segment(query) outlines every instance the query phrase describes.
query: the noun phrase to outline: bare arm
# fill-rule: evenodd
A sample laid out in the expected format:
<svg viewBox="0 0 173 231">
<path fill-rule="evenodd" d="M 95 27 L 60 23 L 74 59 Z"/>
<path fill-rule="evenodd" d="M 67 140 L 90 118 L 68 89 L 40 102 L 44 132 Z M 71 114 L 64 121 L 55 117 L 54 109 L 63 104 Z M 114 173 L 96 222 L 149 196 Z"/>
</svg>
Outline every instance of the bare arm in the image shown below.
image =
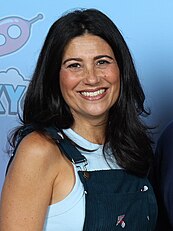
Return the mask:
<svg viewBox="0 0 173 231">
<path fill-rule="evenodd" d="M 43 229 L 44 221 L 46 214 L 47 208 L 51 200 L 53 183 L 58 174 L 57 169 L 57 164 L 55 168 L 55 166 L 57 155 L 57 147 L 45 138 L 36 133 L 32 133 L 25 138 L 24 139 L 19 146 L 15 157 L 11 165 L 3 187 L 0 208 L 0 231 L 40 231 Z"/>
</svg>

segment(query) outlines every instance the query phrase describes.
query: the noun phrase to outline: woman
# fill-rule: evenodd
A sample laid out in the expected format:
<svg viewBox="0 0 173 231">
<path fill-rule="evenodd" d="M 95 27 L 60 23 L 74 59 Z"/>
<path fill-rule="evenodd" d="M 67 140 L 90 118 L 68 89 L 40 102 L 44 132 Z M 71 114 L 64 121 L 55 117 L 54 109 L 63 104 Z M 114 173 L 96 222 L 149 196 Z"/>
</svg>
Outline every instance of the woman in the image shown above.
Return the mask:
<svg viewBox="0 0 173 231">
<path fill-rule="evenodd" d="M 24 105 L 23 124 L 14 134 L 13 143 L 16 148 L 8 171 L 3 189 L 0 214 L 1 218 L 0 225 L 1 231 L 46 230 L 76 231 L 80 230 L 91 231 L 108 231 L 126 228 L 126 230 L 154 230 L 157 213 L 157 208 L 152 188 L 149 183 L 147 178 L 152 160 L 152 153 L 151 142 L 147 135 L 147 127 L 141 122 L 140 115 L 147 114 L 144 108 L 144 94 L 138 79 L 129 50 L 122 36 L 112 21 L 100 11 L 93 9 L 73 11 L 63 16 L 54 23 L 50 29 L 40 54 L 35 71 L 27 92 Z"/>
</svg>

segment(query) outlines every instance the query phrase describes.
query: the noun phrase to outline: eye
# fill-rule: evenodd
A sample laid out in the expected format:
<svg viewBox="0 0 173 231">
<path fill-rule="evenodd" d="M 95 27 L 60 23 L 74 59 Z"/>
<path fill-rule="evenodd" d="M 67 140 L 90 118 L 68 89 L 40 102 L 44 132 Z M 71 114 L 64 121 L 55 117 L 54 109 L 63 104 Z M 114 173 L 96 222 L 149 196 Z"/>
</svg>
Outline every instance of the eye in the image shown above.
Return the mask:
<svg viewBox="0 0 173 231">
<path fill-rule="evenodd" d="M 82 66 L 78 63 L 72 63 L 68 65 L 67 68 L 74 69 L 78 69 Z"/>
<path fill-rule="evenodd" d="M 105 66 L 111 63 L 111 62 L 105 59 L 100 59 L 102 60 L 98 60 L 96 64 L 97 66 L 101 66 L 99 67 Z"/>
</svg>

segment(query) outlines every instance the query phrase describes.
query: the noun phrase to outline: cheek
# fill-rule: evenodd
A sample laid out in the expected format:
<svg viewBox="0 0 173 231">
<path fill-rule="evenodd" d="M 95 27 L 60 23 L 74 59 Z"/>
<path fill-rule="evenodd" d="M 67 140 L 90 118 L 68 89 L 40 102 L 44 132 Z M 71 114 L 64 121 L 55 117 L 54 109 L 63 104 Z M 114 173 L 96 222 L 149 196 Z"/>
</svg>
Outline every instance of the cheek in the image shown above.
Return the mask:
<svg viewBox="0 0 173 231">
<path fill-rule="evenodd" d="M 112 86 L 112 90 L 113 90 L 112 92 L 115 103 L 116 102 L 119 96 L 120 92 L 120 74 L 119 70 L 115 69 L 116 70 L 111 70 L 109 73 L 109 82 Z"/>
<path fill-rule="evenodd" d="M 63 69 L 60 71 L 60 88 L 63 95 L 69 90 L 71 89 L 73 81 L 72 82 L 72 77 L 70 73 L 67 71 Z"/>
<path fill-rule="evenodd" d="M 120 88 L 120 74 L 119 69 L 115 69 L 111 70 L 108 72 L 109 80 L 112 85 L 115 85 L 116 88 Z"/>
<path fill-rule="evenodd" d="M 76 84 L 77 80 L 76 79 L 72 74 L 65 70 L 61 70 L 60 73 L 60 88 L 63 95 L 65 95 L 74 89 L 77 83 Z"/>
</svg>

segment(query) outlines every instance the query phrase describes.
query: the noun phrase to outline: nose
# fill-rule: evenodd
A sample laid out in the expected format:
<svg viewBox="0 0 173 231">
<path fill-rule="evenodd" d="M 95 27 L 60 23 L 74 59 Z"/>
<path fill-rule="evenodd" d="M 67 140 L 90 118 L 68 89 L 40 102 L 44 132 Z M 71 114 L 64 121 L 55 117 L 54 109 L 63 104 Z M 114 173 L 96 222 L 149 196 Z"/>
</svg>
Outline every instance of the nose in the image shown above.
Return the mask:
<svg viewBox="0 0 173 231">
<path fill-rule="evenodd" d="M 97 67 L 92 66 L 90 67 L 86 67 L 85 72 L 85 76 L 84 80 L 85 84 L 95 85 L 99 83 L 101 78 L 101 76 L 99 72 L 100 71 L 95 68 Z"/>
</svg>

